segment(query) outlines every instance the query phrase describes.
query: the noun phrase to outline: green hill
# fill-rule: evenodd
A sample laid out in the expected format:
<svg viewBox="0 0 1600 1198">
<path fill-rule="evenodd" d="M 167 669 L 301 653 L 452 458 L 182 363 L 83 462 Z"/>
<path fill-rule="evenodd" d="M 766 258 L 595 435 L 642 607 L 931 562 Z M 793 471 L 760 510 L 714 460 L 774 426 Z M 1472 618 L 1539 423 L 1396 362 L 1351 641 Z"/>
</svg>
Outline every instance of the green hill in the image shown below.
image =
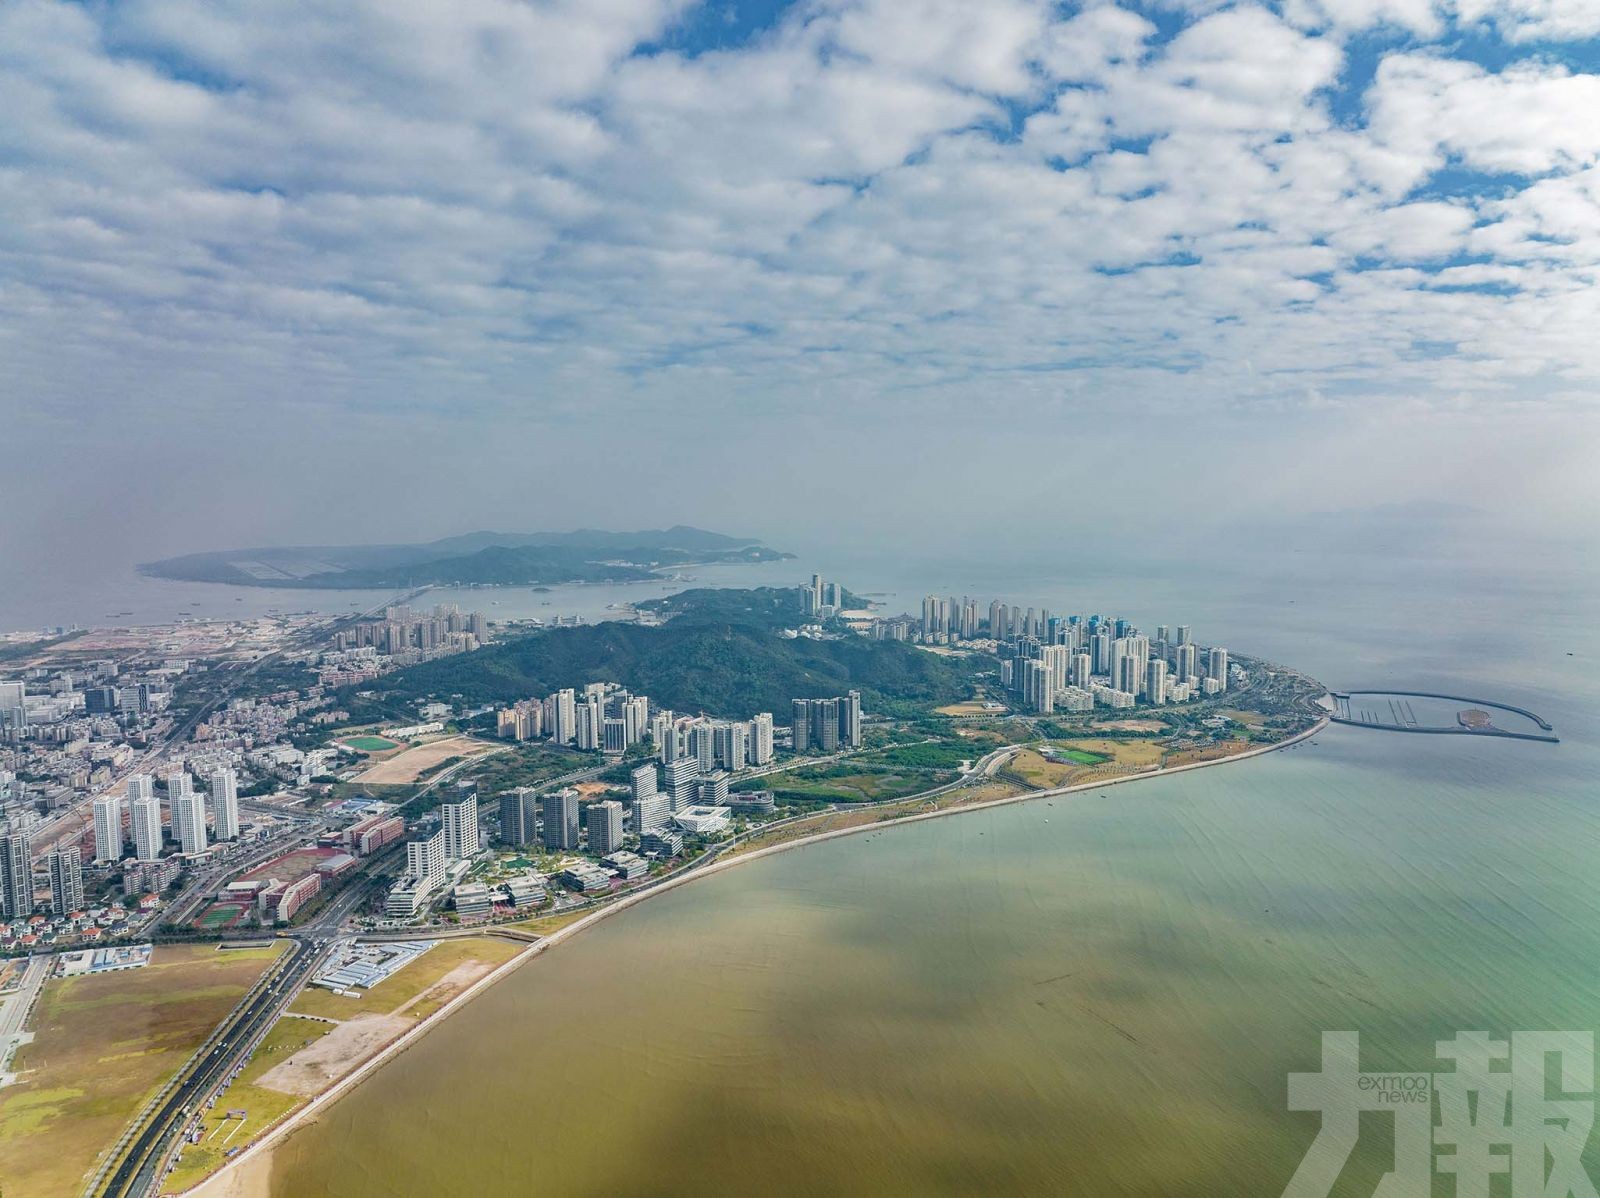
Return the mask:
<svg viewBox="0 0 1600 1198">
<path fill-rule="evenodd" d="M 803 587 L 761 588 L 693 588 L 664 597 L 640 602 L 637 606 L 677 623 L 733 623 L 772 628 L 795 627 L 816 618 L 805 613 L 802 601 Z M 866 600 L 845 590 L 844 595 L 846 607 L 866 607 Z"/>
<path fill-rule="evenodd" d="M 700 562 L 748 562 L 776 560 L 793 556 L 766 548 L 753 540 L 677 525 L 671 529 L 634 532 L 512 533 L 478 532 L 418 545 L 325 546 L 262 548 L 200 553 L 140 565 L 139 572 L 156 577 L 245 585 L 318 588 L 395 588 L 429 584 L 523 585 L 634 580 L 656 577 L 656 569 Z"/>
<path fill-rule="evenodd" d="M 675 710 L 744 718 L 765 710 L 784 720 L 792 698 L 834 696 L 850 689 L 861 690 L 868 709 L 945 704 L 969 695 L 972 676 L 988 659 L 942 658 L 901 642 L 876 642 L 853 636 L 838 640 L 787 639 L 760 623 L 685 618 L 657 628 L 617 623 L 541 632 L 469 653 L 418 665 L 385 678 L 379 686 L 403 699 L 455 695 L 470 702 L 513 701 L 595 681 L 613 681 Z"/>
</svg>

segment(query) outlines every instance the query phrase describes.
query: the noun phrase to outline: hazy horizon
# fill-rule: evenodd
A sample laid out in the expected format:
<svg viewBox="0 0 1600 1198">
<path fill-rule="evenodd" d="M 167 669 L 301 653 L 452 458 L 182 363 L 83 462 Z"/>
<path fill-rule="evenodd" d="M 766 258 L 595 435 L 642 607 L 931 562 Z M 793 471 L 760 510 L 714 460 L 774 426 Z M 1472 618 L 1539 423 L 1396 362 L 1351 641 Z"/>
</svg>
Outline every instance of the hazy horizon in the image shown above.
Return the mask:
<svg viewBox="0 0 1600 1198">
<path fill-rule="evenodd" d="M 1158 543 L 1180 523 L 1194 537 L 1241 535 L 1260 515 L 1445 500 L 1484 507 L 1498 524 L 1588 539 L 1580 514 L 1599 506 L 1595 271 L 1600 263 L 1600 9 L 1530 0 L 1292 0 L 1274 4 L 903 4 L 866 0 L 563 3 L 313 7 L 297 3 L 69 5 L 38 0 L 0 11 L 0 215 L 0 419 L 8 449 L 0 561 L 28 573 L 95 556 L 133 561 L 226 546 L 428 539 L 473 528 L 631 528 L 679 522 L 752 533 L 781 547 L 1050 545 L 1069 537 Z"/>
</svg>

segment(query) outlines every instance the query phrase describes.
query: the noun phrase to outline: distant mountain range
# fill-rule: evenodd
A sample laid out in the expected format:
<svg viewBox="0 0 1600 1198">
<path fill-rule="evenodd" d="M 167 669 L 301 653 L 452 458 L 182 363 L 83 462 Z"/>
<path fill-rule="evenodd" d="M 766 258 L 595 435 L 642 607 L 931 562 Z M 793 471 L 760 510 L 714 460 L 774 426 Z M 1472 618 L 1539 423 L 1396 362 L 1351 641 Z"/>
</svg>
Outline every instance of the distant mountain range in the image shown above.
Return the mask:
<svg viewBox="0 0 1600 1198">
<path fill-rule="evenodd" d="M 620 532 L 587 529 L 560 533 L 519 533 L 475 532 L 415 545 L 317 546 L 242 549 L 191 554 L 139 565 L 140 573 L 160 578 L 254 586 L 326 589 L 384 589 L 426 585 L 539 585 L 648 579 L 662 569 L 693 563 L 770 561 L 794 557 L 765 547 L 757 541 L 680 525 L 664 530 Z"/>
</svg>

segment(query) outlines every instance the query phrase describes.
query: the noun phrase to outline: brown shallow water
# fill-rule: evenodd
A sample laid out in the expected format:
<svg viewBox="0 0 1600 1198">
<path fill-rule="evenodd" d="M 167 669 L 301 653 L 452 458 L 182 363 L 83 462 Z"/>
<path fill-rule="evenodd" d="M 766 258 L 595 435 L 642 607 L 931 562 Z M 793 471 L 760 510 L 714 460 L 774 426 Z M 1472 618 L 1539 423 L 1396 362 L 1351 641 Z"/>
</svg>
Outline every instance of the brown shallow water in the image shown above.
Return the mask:
<svg viewBox="0 0 1600 1198">
<path fill-rule="evenodd" d="M 1577 781 L 1590 751 L 1331 729 L 1313 746 L 1169 779 L 862 834 L 747 865 L 650 901 L 535 961 L 453 1017 L 253 1168 L 280 1195 L 1022 1193 L 1250 1195 L 1280 1193 L 1317 1128 L 1317 1116 L 1286 1111 L 1285 1073 L 1316 1068 L 1322 1029 L 1358 1028 L 1364 1068 L 1439 1070 L 1432 1044 L 1462 1028 L 1595 1028 L 1600 1006 L 1589 985 L 1600 939 L 1593 884 L 1600 819 Z M 1373 1121 L 1340 1191 L 1366 1194 L 1387 1163 L 1384 1127 Z"/>
</svg>

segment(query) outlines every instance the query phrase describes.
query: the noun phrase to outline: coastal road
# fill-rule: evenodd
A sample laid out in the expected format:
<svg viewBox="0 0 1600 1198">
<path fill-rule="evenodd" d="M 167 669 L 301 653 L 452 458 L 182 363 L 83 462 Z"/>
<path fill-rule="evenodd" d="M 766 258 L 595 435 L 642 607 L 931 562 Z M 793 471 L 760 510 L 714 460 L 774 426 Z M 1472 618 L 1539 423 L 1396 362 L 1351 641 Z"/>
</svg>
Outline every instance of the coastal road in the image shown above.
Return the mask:
<svg viewBox="0 0 1600 1198">
<path fill-rule="evenodd" d="M 139 1198 L 158 1191 L 166 1170 L 166 1164 L 192 1114 L 246 1056 L 260 1034 L 266 1032 L 328 951 L 324 942 L 307 938 L 297 940 L 293 949 L 237 1008 L 190 1061 L 155 1111 L 141 1125 L 110 1175 L 91 1185 L 90 1193 L 105 1198 Z"/>
</svg>

